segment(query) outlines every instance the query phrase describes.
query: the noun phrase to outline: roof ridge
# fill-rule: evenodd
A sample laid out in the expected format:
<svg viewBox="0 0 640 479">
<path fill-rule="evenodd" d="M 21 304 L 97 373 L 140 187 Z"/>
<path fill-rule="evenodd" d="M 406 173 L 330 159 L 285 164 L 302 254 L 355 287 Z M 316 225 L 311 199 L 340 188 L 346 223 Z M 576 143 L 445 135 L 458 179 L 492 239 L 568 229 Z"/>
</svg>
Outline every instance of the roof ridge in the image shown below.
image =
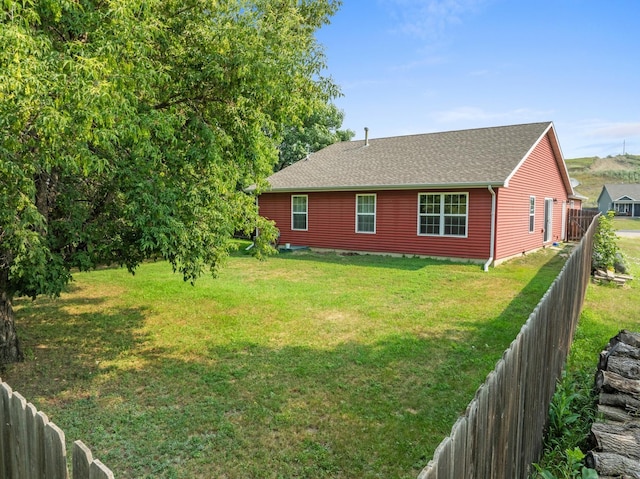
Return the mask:
<svg viewBox="0 0 640 479">
<path fill-rule="evenodd" d="M 380 137 L 375 137 L 373 138 L 369 136 L 368 141 L 376 140 L 395 139 L 426 136 L 429 135 L 439 135 L 452 133 L 467 132 L 486 130 L 491 130 L 511 128 L 527 126 L 548 125 L 552 123 L 552 121 L 542 121 L 538 122 L 522 123 L 517 124 L 503 125 L 483 127 L 465 128 L 450 130 L 421 133 L 413 133 L 401 135 L 396 135 Z M 348 143 L 365 142 L 364 138 L 359 140 L 346 140 L 336 143 Z M 369 129 L 369 134 L 371 133 L 371 129 Z"/>
</svg>

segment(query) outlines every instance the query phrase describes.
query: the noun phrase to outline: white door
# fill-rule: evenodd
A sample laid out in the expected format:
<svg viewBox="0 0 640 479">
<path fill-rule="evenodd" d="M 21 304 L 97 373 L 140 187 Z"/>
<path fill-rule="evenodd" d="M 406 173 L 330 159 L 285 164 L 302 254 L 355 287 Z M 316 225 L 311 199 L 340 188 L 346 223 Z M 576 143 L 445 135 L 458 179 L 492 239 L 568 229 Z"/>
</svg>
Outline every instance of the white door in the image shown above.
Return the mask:
<svg viewBox="0 0 640 479">
<path fill-rule="evenodd" d="M 553 206 L 553 199 L 549 199 L 545 199 L 544 218 L 544 242 L 546 243 L 551 241 L 552 235 L 552 228 Z"/>
</svg>

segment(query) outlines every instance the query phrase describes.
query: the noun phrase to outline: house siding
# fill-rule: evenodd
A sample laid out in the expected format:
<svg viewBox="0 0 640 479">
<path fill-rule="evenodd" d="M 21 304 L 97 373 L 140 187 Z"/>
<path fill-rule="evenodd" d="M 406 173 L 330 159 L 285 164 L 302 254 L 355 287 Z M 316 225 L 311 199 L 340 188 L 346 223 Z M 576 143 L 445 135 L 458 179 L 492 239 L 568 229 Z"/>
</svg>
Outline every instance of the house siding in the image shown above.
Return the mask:
<svg viewBox="0 0 640 479">
<path fill-rule="evenodd" d="M 263 193 L 259 199 L 260 214 L 275 222 L 280 231 L 280 243 L 319 248 L 386 253 L 395 253 L 441 257 L 480 259 L 487 259 L 490 254 L 490 230 L 491 196 L 487 189 L 450 189 L 445 192 L 464 192 L 469 194 L 467 237 L 435 236 L 418 236 L 418 194 L 432 190 L 360 191 L 285 193 Z M 355 233 L 356 194 L 376 193 L 376 234 Z M 308 194 L 308 231 L 291 231 L 291 196 L 297 194 Z"/>
<path fill-rule="evenodd" d="M 496 260 L 510 257 L 540 248 L 553 242 L 564 240 L 562 236 L 563 204 L 565 209 L 569 206 L 568 194 L 549 138 L 547 134 L 540 141 L 512 177 L 507 187 L 499 189 L 497 194 L 496 253 Z M 552 232 L 549 243 L 544 243 L 544 207 L 546 198 L 553 199 Z M 533 233 L 529 233 L 529 196 L 535 196 L 535 225 Z"/>
<path fill-rule="evenodd" d="M 604 186 L 603 189 L 598 199 L 598 209 L 601 213 L 605 214 L 612 209 L 613 204 L 612 199 L 607 190 Z"/>
</svg>

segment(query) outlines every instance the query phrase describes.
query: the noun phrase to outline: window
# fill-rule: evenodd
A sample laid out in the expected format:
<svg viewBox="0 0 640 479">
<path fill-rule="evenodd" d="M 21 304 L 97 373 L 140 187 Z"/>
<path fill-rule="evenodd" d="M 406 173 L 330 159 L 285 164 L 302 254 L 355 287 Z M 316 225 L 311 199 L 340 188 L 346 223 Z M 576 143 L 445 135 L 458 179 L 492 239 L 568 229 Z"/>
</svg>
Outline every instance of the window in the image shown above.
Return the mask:
<svg viewBox="0 0 640 479">
<path fill-rule="evenodd" d="M 533 233 L 535 229 L 535 196 L 530 196 L 529 215 L 529 233 Z"/>
<path fill-rule="evenodd" d="M 376 194 L 361 194 L 356 196 L 356 233 L 375 233 L 376 217 Z"/>
<path fill-rule="evenodd" d="M 302 230 L 306 231 L 308 228 L 308 199 L 307 195 L 292 195 L 292 230 Z"/>
<path fill-rule="evenodd" d="M 627 203 L 615 203 L 615 212 L 620 215 L 629 215 L 631 210 L 631 205 Z"/>
<path fill-rule="evenodd" d="M 418 221 L 418 235 L 455 236 L 466 236 L 467 232 L 468 202 L 468 193 L 419 193 Z"/>
</svg>

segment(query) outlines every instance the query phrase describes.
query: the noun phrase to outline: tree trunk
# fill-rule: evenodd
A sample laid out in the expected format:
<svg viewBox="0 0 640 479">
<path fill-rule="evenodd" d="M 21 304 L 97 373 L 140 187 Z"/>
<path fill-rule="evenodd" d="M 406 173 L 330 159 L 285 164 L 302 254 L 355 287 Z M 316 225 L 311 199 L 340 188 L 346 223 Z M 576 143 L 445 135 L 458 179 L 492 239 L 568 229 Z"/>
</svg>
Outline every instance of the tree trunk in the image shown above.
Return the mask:
<svg viewBox="0 0 640 479">
<path fill-rule="evenodd" d="M 0 270 L 0 367 L 6 364 L 21 361 L 25 358 L 20 348 L 18 337 L 15 328 L 14 315 L 12 304 L 12 299 L 7 293 L 5 287 L 7 283 L 6 280 L 8 275 L 7 271 Z"/>
</svg>

